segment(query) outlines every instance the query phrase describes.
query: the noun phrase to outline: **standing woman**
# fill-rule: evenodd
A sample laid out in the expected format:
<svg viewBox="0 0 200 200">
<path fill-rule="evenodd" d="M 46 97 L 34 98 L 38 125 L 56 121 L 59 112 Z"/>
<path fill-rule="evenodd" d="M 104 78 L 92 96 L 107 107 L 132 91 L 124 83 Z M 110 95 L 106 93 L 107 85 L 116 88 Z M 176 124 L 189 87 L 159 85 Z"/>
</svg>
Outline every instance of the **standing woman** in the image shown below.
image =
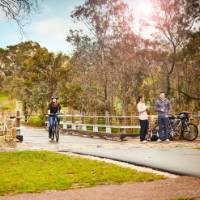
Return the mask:
<svg viewBox="0 0 200 200">
<path fill-rule="evenodd" d="M 149 126 L 148 115 L 147 111 L 149 108 L 150 107 L 146 105 L 145 102 L 144 96 L 139 96 L 137 100 L 137 110 L 139 114 L 140 128 L 140 141 L 144 143 L 148 140 L 146 140 L 146 134 L 147 136 Z"/>
</svg>

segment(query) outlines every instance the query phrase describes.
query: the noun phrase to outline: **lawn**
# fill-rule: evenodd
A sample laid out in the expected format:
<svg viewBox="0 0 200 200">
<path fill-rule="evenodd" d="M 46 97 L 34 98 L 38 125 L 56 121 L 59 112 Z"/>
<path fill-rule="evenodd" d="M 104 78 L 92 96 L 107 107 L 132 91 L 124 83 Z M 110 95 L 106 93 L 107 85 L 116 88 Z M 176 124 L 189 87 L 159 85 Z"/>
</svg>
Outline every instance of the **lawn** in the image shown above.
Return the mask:
<svg viewBox="0 0 200 200">
<path fill-rule="evenodd" d="M 171 199 L 172 200 L 192 200 L 192 198 L 186 197 L 180 197 Z"/>
<path fill-rule="evenodd" d="M 29 192 L 40 192 L 46 190 L 62 190 L 94 186 L 98 185 L 109 184 L 117 184 L 125 182 L 134 182 L 151 181 L 155 180 L 164 179 L 163 176 L 142 172 L 138 172 L 134 170 L 126 168 L 121 167 L 113 164 L 81 158 L 77 157 L 69 156 L 57 153 L 45 151 L 22 151 L 18 152 L 1 152 L 0 155 L 1 170 L 0 171 L 0 195 L 13 194 Z"/>
</svg>

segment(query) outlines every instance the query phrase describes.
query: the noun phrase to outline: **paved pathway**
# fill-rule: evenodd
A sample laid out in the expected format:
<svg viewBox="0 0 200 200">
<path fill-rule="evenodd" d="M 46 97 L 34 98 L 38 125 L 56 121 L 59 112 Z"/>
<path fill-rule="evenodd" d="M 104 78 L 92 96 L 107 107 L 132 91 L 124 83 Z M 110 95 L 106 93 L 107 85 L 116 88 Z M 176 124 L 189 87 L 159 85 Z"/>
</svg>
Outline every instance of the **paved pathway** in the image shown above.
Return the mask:
<svg viewBox="0 0 200 200">
<path fill-rule="evenodd" d="M 24 142 L 18 146 L 18 149 L 42 149 L 65 152 L 72 152 L 87 155 L 102 157 L 135 164 L 174 173 L 187 175 L 196 176 L 200 177 L 200 151 L 193 148 L 197 146 L 200 147 L 200 141 L 190 142 L 174 142 L 166 143 L 164 142 L 160 143 L 150 142 L 145 144 L 141 144 L 137 139 L 131 139 L 125 142 L 108 141 L 108 140 L 86 138 L 77 136 L 61 135 L 60 137 L 60 141 L 58 144 L 54 143 L 49 143 L 48 138 L 48 133 L 43 129 L 28 128 L 22 127 L 22 133 L 24 137 Z"/>
</svg>

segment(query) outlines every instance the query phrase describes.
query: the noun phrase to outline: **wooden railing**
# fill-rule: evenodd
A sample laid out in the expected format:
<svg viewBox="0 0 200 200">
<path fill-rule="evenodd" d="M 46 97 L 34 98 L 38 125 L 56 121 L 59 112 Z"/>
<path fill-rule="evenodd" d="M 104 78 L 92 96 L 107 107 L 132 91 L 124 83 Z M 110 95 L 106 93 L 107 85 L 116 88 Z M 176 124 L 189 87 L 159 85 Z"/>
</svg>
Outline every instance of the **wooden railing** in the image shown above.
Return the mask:
<svg viewBox="0 0 200 200">
<path fill-rule="evenodd" d="M 60 115 L 61 119 L 60 123 L 63 129 L 66 130 L 76 130 L 85 131 L 100 132 L 104 132 L 110 134 L 112 133 L 115 128 L 115 133 L 118 129 L 119 132 L 124 131 L 122 132 L 130 131 L 135 129 L 139 129 L 140 127 L 138 123 L 138 116 L 100 116 L 86 115 L 88 116 L 80 115 L 74 115 L 67 114 L 63 115 Z"/>
<path fill-rule="evenodd" d="M 71 134 L 75 133 L 80 135 L 84 135 L 86 134 L 91 136 L 112 137 L 119 137 L 123 134 L 125 134 L 129 136 L 137 136 L 139 133 L 139 129 L 140 129 L 138 116 L 102 116 L 90 115 L 84 116 L 86 115 L 81 115 L 63 114 L 65 115 L 60 115 L 61 120 L 60 123 L 62 130 L 66 132 Z M 157 119 L 157 115 L 150 115 L 149 118 L 150 125 L 150 129 L 154 127 Z M 200 117 L 199 115 L 193 115 L 191 120 L 196 124 L 200 123 L 198 122 Z M 48 125 L 48 120 L 47 123 Z"/>
</svg>

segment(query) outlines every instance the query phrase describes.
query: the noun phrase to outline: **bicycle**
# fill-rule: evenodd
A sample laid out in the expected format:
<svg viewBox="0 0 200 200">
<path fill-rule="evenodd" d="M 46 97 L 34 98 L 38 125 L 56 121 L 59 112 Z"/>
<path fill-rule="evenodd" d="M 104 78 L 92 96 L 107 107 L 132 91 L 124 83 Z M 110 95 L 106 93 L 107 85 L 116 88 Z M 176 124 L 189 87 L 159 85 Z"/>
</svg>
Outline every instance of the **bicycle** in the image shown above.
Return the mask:
<svg viewBox="0 0 200 200">
<path fill-rule="evenodd" d="M 59 125 L 58 114 L 51 114 L 48 116 L 53 116 L 54 117 L 53 120 L 53 124 L 50 131 L 51 131 L 51 139 L 53 142 L 55 137 L 57 143 L 58 141 L 59 143 Z"/>
<path fill-rule="evenodd" d="M 169 132 L 170 140 L 177 140 L 184 139 L 190 141 L 191 141 L 195 140 L 198 136 L 198 127 L 194 124 L 189 121 L 190 117 L 188 112 L 182 112 L 178 114 L 175 116 L 173 115 L 169 116 L 169 126 L 168 128 Z M 155 138 L 154 140 L 156 140 L 156 136 L 158 138 L 159 136 L 158 131 L 159 133 L 159 128 L 157 122 L 156 122 L 154 127 L 151 131 L 150 135 L 150 139 Z"/>
</svg>

